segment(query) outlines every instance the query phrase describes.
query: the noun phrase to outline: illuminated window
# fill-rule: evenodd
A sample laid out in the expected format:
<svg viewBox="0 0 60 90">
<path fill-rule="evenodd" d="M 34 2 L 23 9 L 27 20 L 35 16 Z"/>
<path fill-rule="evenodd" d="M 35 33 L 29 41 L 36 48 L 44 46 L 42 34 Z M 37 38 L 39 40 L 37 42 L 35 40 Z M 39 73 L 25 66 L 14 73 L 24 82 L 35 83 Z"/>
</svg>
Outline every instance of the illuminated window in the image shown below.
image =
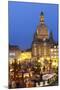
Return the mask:
<svg viewBox="0 0 60 90">
<path fill-rule="evenodd" d="M 54 58 L 54 56 L 51 56 L 51 58 Z"/>
<path fill-rule="evenodd" d="M 41 59 L 42 60 L 44 60 L 43 56 Z"/>
<path fill-rule="evenodd" d="M 53 47 L 56 48 L 56 46 Z"/>
<path fill-rule="evenodd" d="M 53 52 L 53 49 L 51 49 L 51 52 Z"/>
<path fill-rule="evenodd" d="M 56 58 L 56 56 L 53 57 Z"/>
<path fill-rule="evenodd" d="M 43 41 L 47 40 L 45 39 L 47 38 L 43 38 Z"/>
</svg>

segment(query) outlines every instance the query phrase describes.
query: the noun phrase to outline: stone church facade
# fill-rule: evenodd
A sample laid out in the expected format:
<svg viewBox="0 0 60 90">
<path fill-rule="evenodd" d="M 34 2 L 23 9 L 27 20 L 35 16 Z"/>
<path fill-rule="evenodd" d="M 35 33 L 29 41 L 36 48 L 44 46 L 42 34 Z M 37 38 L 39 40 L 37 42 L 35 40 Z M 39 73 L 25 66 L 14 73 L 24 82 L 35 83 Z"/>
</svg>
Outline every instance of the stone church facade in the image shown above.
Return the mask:
<svg viewBox="0 0 60 90">
<path fill-rule="evenodd" d="M 40 22 L 39 25 L 37 26 L 37 30 L 34 35 L 33 42 L 32 42 L 32 56 L 38 58 L 44 57 L 45 58 L 49 57 L 49 58 L 51 58 L 53 54 L 54 55 L 53 57 L 54 58 L 55 56 L 58 57 L 58 44 L 54 41 L 54 39 L 53 39 L 53 33 L 52 32 L 49 33 L 48 28 L 47 28 L 47 25 L 45 24 L 45 20 L 44 20 L 44 13 L 42 11 L 40 15 Z M 51 52 L 52 51 L 52 48 L 54 50 L 54 47 L 55 47 L 55 51 L 54 52 Z M 56 55 L 54 55 L 54 53 L 56 53 Z M 52 55 L 50 54 L 53 53 Z M 56 52 L 55 52 L 56 51 Z"/>
</svg>

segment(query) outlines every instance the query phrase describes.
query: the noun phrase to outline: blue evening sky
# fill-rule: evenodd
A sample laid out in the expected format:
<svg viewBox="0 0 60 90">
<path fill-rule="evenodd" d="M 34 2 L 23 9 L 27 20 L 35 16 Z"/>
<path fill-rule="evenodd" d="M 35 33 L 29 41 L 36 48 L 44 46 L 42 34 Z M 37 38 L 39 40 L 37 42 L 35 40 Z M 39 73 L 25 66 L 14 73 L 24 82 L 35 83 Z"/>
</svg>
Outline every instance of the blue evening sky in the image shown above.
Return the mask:
<svg viewBox="0 0 60 90">
<path fill-rule="evenodd" d="M 35 3 L 21 2 L 9 1 L 8 4 L 8 12 L 9 26 L 9 44 L 14 45 L 18 45 L 21 49 L 25 50 L 23 49 L 27 49 L 30 48 L 33 40 L 34 33 L 36 32 L 37 26 L 39 24 L 40 18 L 40 14 L 42 10 L 44 13 L 45 18 L 45 22 L 48 28 L 49 33 L 51 31 L 53 32 L 53 36 L 55 41 L 58 41 L 58 5 L 56 4 L 47 4 Z"/>
</svg>

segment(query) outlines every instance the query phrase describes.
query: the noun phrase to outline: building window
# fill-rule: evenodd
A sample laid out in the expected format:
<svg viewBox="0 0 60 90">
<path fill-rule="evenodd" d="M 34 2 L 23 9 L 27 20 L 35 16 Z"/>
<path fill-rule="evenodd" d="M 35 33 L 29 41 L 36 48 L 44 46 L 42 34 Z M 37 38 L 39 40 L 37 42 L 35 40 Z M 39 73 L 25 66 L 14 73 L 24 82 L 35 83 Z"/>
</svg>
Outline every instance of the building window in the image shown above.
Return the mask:
<svg viewBox="0 0 60 90">
<path fill-rule="evenodd" d="M 53 49 L 51 49 L 51 52 L 53 52 Z"/>
<path fill-rule="evenodd" d="M 52 59 L 54 56 L 51 56 Z"/>
<path fill-rule="evenodd" d="M 56 48 L 56 46 L 53 47 Z"/>
<path fill-rule="evenodd" d="M 56 58 L 56 56 L 53 57 Z"/>
<path fill-rule="evenodd" d="M 43 38 L 43 41 L 47 40 L 45 39 L 47 38 Z"/>
<path fill-rule="evenodd" d="M 57 53 L 54 53 L 54 55 L 57 55 Z"/>
</svg>

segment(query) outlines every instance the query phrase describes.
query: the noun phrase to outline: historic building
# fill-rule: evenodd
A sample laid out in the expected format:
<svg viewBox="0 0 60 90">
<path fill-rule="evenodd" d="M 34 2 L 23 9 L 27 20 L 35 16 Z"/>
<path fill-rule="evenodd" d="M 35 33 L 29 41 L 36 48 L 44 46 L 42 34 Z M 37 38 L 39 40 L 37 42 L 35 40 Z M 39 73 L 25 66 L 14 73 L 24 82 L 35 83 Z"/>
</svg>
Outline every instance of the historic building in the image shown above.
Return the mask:
<svg viewBox="0 0 60 90">
<path fill-rule="evenodd" d="M 10 63 L 14 62 L 14 59 L 19 59 L 19 57 L 21 53 L 21 51 L 18 46 L 14 45 L 9 45 L 9 61 Z"/>
<path fill-rule="evenodd" d="M 35 32 L 32 44 L 32 56 L 38 58 L 38 59 L 41 58 L 47 59 L 58 58 L 58 44 L 54 41 L 53 37 L 53 33 L 51 32 L 49 33 L 47 26 L 45 23 L 44 16 L 44 14 L 45 13 L 41 12 L 40 17 L 40 22 L 38 26 L 37 27 L 37 31 Z"/>
<path fill-rule="evenodd" d="M 19 80 L 18 79 L 17 77 L 19 73 L 18 74 L 18 70 L 20 70 L 20 67 L 17 67 L 21 64 L 18 62 L 19 57 L 21 53 L 21 51 L 18 46 L 14 45 L 9 45 L 9 63 L 8 61 L 9 65 L 9 74 L 8 72 L 9 76 L 9 89 L 11 84 L 13 89 L 13 85 L 14 86 L 16 85 L 14 84 L 15 85 L 12 84 L 16 82 L 15 81 Z"/>
</svg>

